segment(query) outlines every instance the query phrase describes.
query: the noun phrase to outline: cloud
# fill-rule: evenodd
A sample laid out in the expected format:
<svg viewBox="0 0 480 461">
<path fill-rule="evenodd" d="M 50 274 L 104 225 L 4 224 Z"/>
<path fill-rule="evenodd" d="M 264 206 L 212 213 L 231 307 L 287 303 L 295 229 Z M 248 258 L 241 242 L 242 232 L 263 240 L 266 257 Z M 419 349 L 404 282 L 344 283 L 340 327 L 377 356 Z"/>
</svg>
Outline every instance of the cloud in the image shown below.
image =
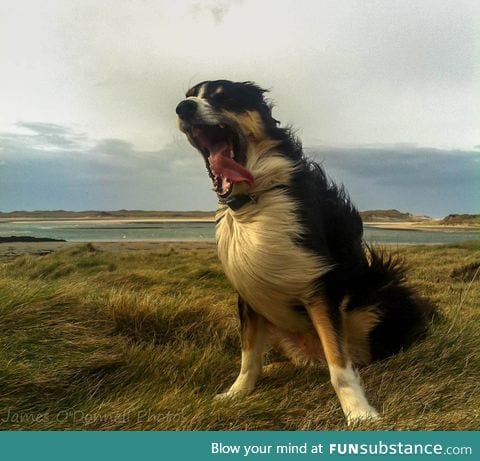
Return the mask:
<svg viewBox="0 0 480 461">
<path fill-rule="evenodd" d="M 223 78 L 254 81 L 273 90 L 271 96 L 277 103 L 278 119 L 302 128 L 303 139 L 309 142 L 329 144 L 412 141 L 431 146 L 470 146 L 478 143 L 479 108 L 473 102 L 479 99 L 475 50 L 480 38 L 480 29 L 475 25 L 480 11 L 480 2 L 435 0 L 391 2 L 364 2 L 327 0 L 299 2 L 287 0 L 273 2 L 216 0 L 171 2 L 161 1 L 132 2 L 115 0 L 71 2 L 51 1 L 25 8 L 23 1 L 3 0 L 0 4 L 0 43 L 13 44 L 2 49 L 2 82 L 0 96 L 5 123 L 13 123 L 19 120 L 37 120 L 78 125 L 93 138 L 124 139 L 144 148 L 151 148 L 170 139 L 174 130 L 174 108 L 190 85 L 206 79 Z"/>
<path fill-rule="evenodd" d="M 435 186 L 440 181 L 444 182 L 457 183 L 460 177 L 466 183 L 474 183 L 477 177 L 477 173 L 474 168 L 474 162 L 480 160 L 480 153 L 473 151 L 451 150 L 444 150 L 432 148 L 393 146 L 385 146 L 374 148 L 365 147 L 341 148 L 311 148 L 307 149 L 314 157 L 324 160 L 332 169 L 363 178 L 385 185 L 398 185 L 421 184 L 425 186 Z"/>
<path fill-rule="evenodd" d="M 195 18 L 196 18 L 205 13 L 209 14 L 212 18 L 216 26 L 220 25 L 223 21 L 225 17 L 230 11 L 232 7 L 240 5 L 243 2 L 240 0 L 228 0 L 226 1 L 221 1 L 199 2 L 193 3 L 191 9 Z"/>
<path fill-rule="evenodd" d="M 128 175 L 131 168 L 140 171 L 154 171 L 158 174 L 181 174 L 189 177 L 197 165 L 199 158 L 186 149 L 186 145 L 177 139 L 156 150 L 144 150 L 136 148 L 132 143 L 121 139 L 111 138 L 96 140 L 76 131 L 71 127 L 34 122 L 30 123 L 17 123 L 18 127 L 29 129 L 31 133 L 4 132 L 0 133 L 0 158 L 5 163 L 22 165 L 35 163 L 39 165 L 46 162 L 53 162 L 57 164 L 81 164 L 83 169 L 90 172 L 92 177 L 100 173 L 109 175 L 124 172 Z"/>
<path fill-rule="evenodd" d="M 443 216 L 450 213 L 461 212 L 476 213 L 480 202 L 480 189 L 478 185 L 478 173 L 480 158 L 480 153 L 475 151 L 445 150 L 400 144 L 391 146 L 330 148 L 325 146 L 311 147 L 306 150 L 310 156 L 323 164 L 329 174 L 333 179 L 346 185 L 354 202 L 362 209 L 381 209 L 396 208 L 420 214 L 429 214 L 435 216 Z"/>
<path fill-rule="evenodd" d="M 86 134 L 74 130 L 68 127 L 50 123 L 30 122 L 17 122 L 14 126 L 21 132 L 0 132 L 0 148 L 4 149 L 4 154 L 11 151 L 21 155 L 32 149 L 40 151 L 50 150 L 51 151 L 60 149 L 70 150 L 84 147 L 87 140 Z"/>
<path fill-rule="evenodd" d="M 31 133 L 0 132 L 0 210 L 33 209 L 118 209 L 123 208 L 140 209 L 214 209 L 215 201 L 207 174 L 202 174 L 204 167 L 202 158 L 184 144 L 173 142 L 160 149 L 148 151 L 135 148 L 132 144 L 120 139 L 88 139 L 70 127 L 52 126 L 34 123 L 22 124 L 22 128 L 28 128 Z M 82 146 L 66 142 L 66 140 L 82 138 Z M 44 143 L 47 135 L 49 144 Z"/>
<path fill-rule="evenodd" d="M 92 139 L 68 126 L 23 122 L 20 127 L 28 133 L 0 132 L 0 210 L 29 209 L 165 209 L 178 210 L 196 209 L 213 210 L 216 202 L 201 156 L 179 135 L 161 148 L 153 150 L 139 149 L 129 142 L 118 138 Z M 477 176 L 480 165 L 480 152 L 429 148 L 404 143 L 391 145 L 333 147 L 313 146 L 305 148 L 306 154 L 323 165 L 330 177 L 346 186 L 355 204 L 361 209 L 387 209 L 394 208 L 419 214 L 441 216 L 456 212 L 477 212 L 480 201 L 480 190 L 477 186 Z"/>
</svg>

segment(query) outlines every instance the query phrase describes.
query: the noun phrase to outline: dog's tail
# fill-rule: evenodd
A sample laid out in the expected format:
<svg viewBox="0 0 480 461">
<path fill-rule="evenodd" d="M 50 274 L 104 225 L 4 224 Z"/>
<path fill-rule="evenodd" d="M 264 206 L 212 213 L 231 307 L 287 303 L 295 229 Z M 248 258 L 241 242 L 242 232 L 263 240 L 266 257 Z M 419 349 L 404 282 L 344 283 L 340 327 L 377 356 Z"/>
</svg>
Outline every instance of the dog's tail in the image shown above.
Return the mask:
<svg viewBox="0 0 480 461">
<path fill-rule="evenodd" d="M 384 251 L 367 247 L 368 268 L 356 279 L 349 296 L 345 304 L 347 337 L 353 338 L 352 346 L 359 334 L 367 335 L 366 342 L 369 346 L 369 361 L 381 360 L 406 348 L 425 335 L 436 311 L 432 303 L 419 297 L 405 282 L 405 270 L 399 258 L 391 255 Z"/>
</svg>

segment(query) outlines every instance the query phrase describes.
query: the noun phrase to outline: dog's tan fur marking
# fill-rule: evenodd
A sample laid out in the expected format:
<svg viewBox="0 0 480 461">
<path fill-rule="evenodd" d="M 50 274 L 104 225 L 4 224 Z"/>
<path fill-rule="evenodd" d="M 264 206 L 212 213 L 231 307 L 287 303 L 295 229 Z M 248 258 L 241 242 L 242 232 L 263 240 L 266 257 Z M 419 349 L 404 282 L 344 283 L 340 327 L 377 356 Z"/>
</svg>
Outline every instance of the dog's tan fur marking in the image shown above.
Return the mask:
<svg viewBox="0 0 480 461">
<path fill-rule="evenodd" d="M 206 84 L 203 84 L 200 88 L 198 92 L 198 98 L 203 98 L 205 94 Z"/>
<path fill-rule="evenodd" d="M 247 111 L 237 114 L 226 111 L 220 112 L 220 117 L 230 125 L 240 130 L 245 138 L 248 139 L 250 146 L 248 147 L 253 147 L 252 144 L 257 144 L 266 140 L 271 141 L 273 140 L 268 139 L 266 135 L 263 122 L 260 114 L 256 111 Z"/>
<path fill-rule="evenodd" d="M 259 113 L 255 111 L 246 111 L 246 112 L 238 116 L 239 121 L 241 126 L 250 140 L 258 143 L 266 138 L 264 127 L 261 117 Z"/>
<path fill-rule="evenodd" d="M 315 365 L 321 363 L 325 364 L 326 360 L 322 345 L 316 331 L 292 332 L 281 329 L 269 324 L 269 335 L 271 339 L 272 346 L 283 352 L 290 361 L 296 365 Z M 344 344 L 352 363 L 356 365 L 368 365 L 371 361 L 370 345 L 368 336 L 370 332 L 380 320 L 377 311 L 373 307 L 362 310 L 356 310 L 344 313 Z"/>
<path fill-rule="evenodd" d="M 350 357 L 353 363 L 359 365 L 366 365 L 371 363 L 371 355 L 369 337 L 370 331 L 379 323 L 380 319 L 378 314 L 374 307 L 350 311 L 343 315 L 344 323 L 344 333 L 346 342 L 346 346 Z"/>
<path fill-rule="evenodd" d="M 241 339 L 242 349 L 249 350 L 254 348 L 255 342 L 261 328 L 263 328 L 264 319 L 263 319 L 257 314 L 254 311 L 250 310 L 243 313 L 242 324 Z"/>
<path fill-rule="evenodd" d="M 342 368 L 346 366 L 345 347 L 342 332 L 337 332 L 331 320 L 327 310 L 327 306 L 320 300 L 316 300 L 315 302 L 307 306 L 307 310 L 309 315 L 321 341 L 327 362 L 329 366 L 336 366 Z"/>
<path fill-rule="evenodd" d="M 242 395 L 246 395 L 252 391 L 261 372 L 263 365 L 264 353 L 267 343 L 267 323 L 265 319 L 259 315 L 253 312 L 253 315 L 246 318 L 246 322 L 242 331 L 242 340 L 241 363 L 240 371 L 235 381 L 227 392 L 217 396 L 218 399 L 227 398 Z"/>
<path fill-rule="evenodd" d="M 309 314 L 321 340 L 330 374 L 330 378 L 348 422 L 353 423 L 360 420 L 377 418 L 378 414 L 374 408 L 370 406 L 365 396 L 359 376 L 352 366 L 347 347 L 347 343 L 344 339 L 345 332 L 336 330 L 328 314 L 327 306 L 319 299 L 312 304 L 306 306 Z M 341 331 L 345 323 L 345 319 L 340 322 Z M 345 316 L 344 309 L 340 309 L 340 315 Z M 348 302 L 344 299 L 344 303 Z"/>
<path fill-rule="evenodd" d="M 273 348 L 277 349 L 283 353 L 292 363 L 298 366 L 325 364 L 325 358 L 322 346 L 317 333 L 312 327 L 312 331 L 292 332 L 284 330 L 269 324 L 268 328 L 270 340 Z"/>
</svg>

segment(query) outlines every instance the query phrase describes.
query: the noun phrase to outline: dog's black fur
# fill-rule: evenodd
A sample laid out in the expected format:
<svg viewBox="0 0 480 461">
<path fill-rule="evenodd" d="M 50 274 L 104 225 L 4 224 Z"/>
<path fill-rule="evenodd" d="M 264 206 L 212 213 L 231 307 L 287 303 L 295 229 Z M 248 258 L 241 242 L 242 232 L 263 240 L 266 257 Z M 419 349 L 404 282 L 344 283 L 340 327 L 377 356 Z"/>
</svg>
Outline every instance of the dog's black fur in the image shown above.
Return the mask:
<svg viewBox="0 0 480 461">
<path fill-rule="evenodd" d="M 298 243 L 321 255 L 327 255 L 335 264 L 332 270 L 321 276 L 318 281 L 331 306 L 338 306 L 345 297 L 349 296 L 349 302 L 345 307 L 346 311 L 374 305 L 381 320 L 370 333 L 370 340 L 372 360 L 382 359 L 406 348 L 425 333 L 431 314 L 431 306 L 424 300 L 420 300 L 405 283 L 405 271 L 398 258 L 364 244 L 362 219 L 343 187 L 338 187 L 327 178 L 323 169 L 316 163 L 310 161 L 301 156 L 299 162 L 301 166 L 293 177 L 290 193 L 295 201 L 303 204 L 298 209 L 299 219 L 306 230 Z"/>
</svg>

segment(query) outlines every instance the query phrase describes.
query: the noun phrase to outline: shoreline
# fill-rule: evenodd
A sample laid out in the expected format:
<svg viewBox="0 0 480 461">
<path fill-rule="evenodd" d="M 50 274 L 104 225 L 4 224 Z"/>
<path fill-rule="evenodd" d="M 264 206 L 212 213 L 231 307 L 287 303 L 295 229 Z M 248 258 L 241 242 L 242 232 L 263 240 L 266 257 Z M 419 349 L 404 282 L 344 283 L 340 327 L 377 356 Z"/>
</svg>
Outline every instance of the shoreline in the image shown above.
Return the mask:
<svg viewBox="0 0 480 461">
<path fill-rule="evenodd" d="M 72 218 L 0 218 L 0 225 L 5 224 L 15 225 L 36 224 L 59 225 L 75 225 L 79 224 L 102 225 L 129 225 L 179 223 L 214 223 L 216 219 L 212 216 L 204 217 L 159 217 L 151 218 L 140 217 L 117 218 L 119 217 L 91 218 L 86 217 Z M 480 232 L 480 225 L 474 224 L 441 224 L 434 220 L 429 221 L 363 221 L 365 227 L 389 230 L 410 230 L 423 231 L 446 232 L 458 231 L 459 232 Z"/>
<path fill-rule="evenodd" d="M 74 239 L 63 242 L 34 241 L 30 242 L 11 240 L 0 243 L 0 260 L 10 260 L 22 255 L 47 255 L 57 251 L 84 244 L 91 243 L 102 251 L 111 252 L 134 251 L 156 251 L 173 246 L 185 249 L 194 249 L 198 247 L 215 247 L 214 239 L 200 239 L 193 237 L 176 239 L 175 238 L 161 239 L 150 238 L 129 240 L 128 238 L 97 239 Z M 96 226 L 100 229 L 110 226 L 114 227 L 147 225 L 152 227 L 168 223 L 175 224 L 205 224 L 210 223 L 214 226 L 214 218 L 210 216 L 198 217 L 191 216 L 171 217 L 153 217 L 134 216 L 122 218 L 114 217 L 43 218 L 39 217 L 0 218 L 0 232 L 3 225 L 8 226 L 22 225 L 73 226 L 87 226 L 91 225 L 94 230 Z M 465 240 L 480 240 L 480 225 L 444 225 L 435 220 L 427 221 L 364 221 L 364 228 L 392 231 L 400 231 L 433 232 L 439 234 L 460 233 L 465 234 Z M 386 246 L 435 245 L 449 244 L 446 242 L 400 243 L 385 243 Z M 9 233 L 10 237 L 15 233 L 13 229 Z"/>
<path fill-rule="evenodd" d="M 172 240 L 120 240 L 80 241 L 46 242 L 18 242 L 0 243 L 0 262 L 8 261 L 24 255 L 29 256 L 44 256 L 67 249 L 84 245 L 91 244 L 101 252 L 112 253 L 118 253 L 122 252 L 131 253 L 159 251 L 164 251 L 172 248 L 194 252 L 201 249 L 210 249 L 216 252 L 216 243 L 212 240 Z M 390 247 L 427 246 L 437 246 L 448 245 L 448 243 L 400 243 L 383 243 L 382 246 Z"/>
<path fill-rule="evenodd" d="M 423 231 L 446 232 L 473 232 L 478 231 L 480 234 L 480 225 L 463 225 L 439 224 L 431 221 L 393 222 L 383 222 L 375 221 L 373 222 L 363 222 L 364 226 L 374 228 L 389 230 L 408 230 Z"/>
<path fill-rule="evenodd" d="M 43 224 L 59 224 L 59 225 L 84 223 L 93 224 L 139 224 L 146 223 L 150 224 L 161 223 L 198 223 L 215 222 L 214 217 L 184 218 L 150 218 L 136 217 L 134 218 L 70 218 L 66 219 L 62 218 L 57 219 L 31 218 L 22 218 L 18 219 L 8 218 L 0 218 L 0 224 L 30 224 L 34 223 Z"/>
<path fill-rule="evenodd" d="M 21 255 L 42 256 L 48 255 L 55 252 L 91 243 L 96 249 L 109 253 L 128 252 L 150 252 L 174 247 L 180 249 L 191 251 L 208 248 L 215 249 L 217 245 L 212 241 L 199 241 L 171 240 L 167 241 L 153 240 L 123 240 L 119 241 L 75 241 L 53 242 L 26 242 L 0 243 L 0 262 L 5 261 L 12 260 Z"/>
</svg>

